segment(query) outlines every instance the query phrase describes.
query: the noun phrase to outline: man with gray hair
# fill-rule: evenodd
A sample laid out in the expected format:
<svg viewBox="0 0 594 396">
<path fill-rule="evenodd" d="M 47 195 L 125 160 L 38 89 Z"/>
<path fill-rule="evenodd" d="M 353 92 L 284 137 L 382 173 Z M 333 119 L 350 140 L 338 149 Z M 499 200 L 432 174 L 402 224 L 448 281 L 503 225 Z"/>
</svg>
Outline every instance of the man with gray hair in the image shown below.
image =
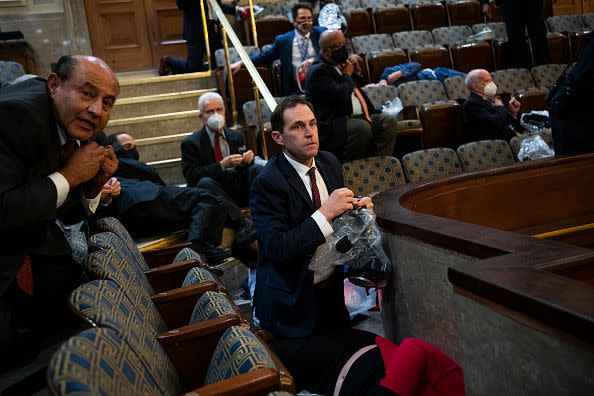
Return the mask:
<svg viewBox="0 0 594 396">
<path fill-rule="evenodd" d="M 463 107 L 464 129 L 465 141 L 474 141 L 492 139 L 502 139 L 508 141 L 515 135 L 515 129 L 518 125 L 517 118 L 521 104 L 518 100 L 513 97 L 510 99 L 506 107 L 497 95 L 497 87 L 488 71 L 483 69 L 474 69 L 469 72 L 466 77 L 465 82 L 466 87 L 470 90 L 470 95 L 466 100 Z"/>
<path fill-rule="evenodd" d="M 225 126 L 225 106 L 222 98 L 218 93 L 210 92 L 201 96 L 198 101 L 199 117 L 204 124 L 202 128 L 183 140 L 181 145 L 183 173 L 189 187 L 204 186 L 204 184 L 217 185 L 221 188 L 240 206 L 246 206 L 249 201 L 249 190 L 254 179 L 263 166 L 254 163 L 254 153 L 246 148 L 244 138 L 237 132 Z"/>
</svg>

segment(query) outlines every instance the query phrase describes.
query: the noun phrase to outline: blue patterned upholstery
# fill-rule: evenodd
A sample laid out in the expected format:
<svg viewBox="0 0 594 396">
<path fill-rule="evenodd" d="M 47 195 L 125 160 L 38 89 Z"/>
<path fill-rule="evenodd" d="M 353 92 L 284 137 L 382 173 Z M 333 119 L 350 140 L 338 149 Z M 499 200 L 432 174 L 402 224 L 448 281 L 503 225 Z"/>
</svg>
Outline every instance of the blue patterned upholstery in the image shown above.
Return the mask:
<svg viewBox="0 0 594 396">
<path fill-rule="evenodd" d="M 0 61 L 0 86 L 11 84 L 15 79 L 25 74 L 24 70 L 20 63 L 8 61 Z"/>
<path fill-rule="evenodd" d="M 48 366 L 48 385 L 52 394 L 63 395 L 164 395 L 152 375 L 139 357 L 120 337 L 115 331 L 102 328 L 96 328 L 84 331 L 70 338 L 55 352 Z"/>
<path fill-rule="evenodd" d="M 490 23 L 481 23 L 473 25 L 472 28 L 474 34 L 478 33 L 487 27 L 493 31 L 494 35 L 494 41 L 501 42 L 507 42 L 508 38 L 506 28 L 504 22 L 492 22 Z"/>
<path fill-rule="evenodd" d="M 194 267 L 189 270 L 182 284 L 182 287 L 186 287 L 188 286 L 195 285 L 203 281 L 213 281 L 219 283 L 219 281 L 213 276 L 211 272 L 203 268 L 198 267 Z"/>
<path fill-rule="evenodd" d="M 372 11 L 375 11 L 379 9 L 393 8 L 397 6 L 396 1 L 392 0 L 361 0 L 361 4 L 362 8 L 367 9 L 372 9 Z"/>
<path fill-rule="evenodd" d="M 266 395 L 267 396 L 294 396 L 294 395 L 285 391 L 274 391 L 276 392 L 271 392 Z"/>
<path fill-rule="evenodd" d="M 381 110 L 383 104 L 399 96 L 397 87 L 390 85 L 386 86 L 376 85 L 369 85 L 371 86 L 364 87 L 363 90 L 369 98 L 373 105 L 376 109 Z"/>
<path fill-rule="evenodd" d="M 339 4 L 340 4 L 340 6 L 343 11 L 344 12 L 355 9 L 360 9 L 362 8 L 361 4 L 359 0 L 341 0 Z"/>
<path fill-rule="evenodd" d="M 402 162 L 405 174 L 409 182 L 414 183 L 439 179 L 457 174 L 462 173 L 462 169 L 455 151 L 448 148 L 432 148 L 434 149 L 422 150 L 410 153 L 403 156 Z"/>
<path fill-rule="evenodd" d="M 530 73 L 527 69 L 513 68 L 495 71 L 491 73 L 492 78 L 498 88 L 497 90 L 497 94 L 512 94 L 518 91 L 530 88 L 534 88 L 535 86 Z"/>
<path fill-rule="evenodd" d="M 193 260 L 197 260 L 203 263 L 206 263 L 206 259 L 205 259 L 198 253 L 197 252 L 190 248 L 184 248 L 178 252 L 174 259 L 174 262 L 178 262 L 187 260 L 191 259 Z"/>
<path fill-rule="evenodd" d="M 443 83 L 446 92 L 449 99 L 456 100 L 465 100 L 469 96 L 470 92 L 465 84 L 465 76 L 454 76 L 446 79 Z"/>
<path fill-rule="evenodd" d="M 217 345 L 206 374 L 204 385 L 211 384 L 215 382 L 230 378 L 236 375 L 247 373 L 256 369 L 263 368 L 270 368 L 277 369 L 265 346 L 261 342 L 251 331 L 239 326 L 233 326 L 226 330 Z"/>
<path fill-rule="evenodd" d="M 73 310 L 96 326 L 109 328 L 116 331 L 140 357 L 152 367 L 158 367 L 158 370 L 152 370 L 155 379 L 161 389 L 170 390 L 172 394 L 180 394 L 182 387 L 181 381 L 169 359 L 157 341 L 156 336 L 167 330 L 159 323 L 157 329 L 148 317 L 143 316 L 145 311 L 136 307 L 119 286 L 115 282 L 106 280 L 95 280 L 80 286 L 72 292 L 69 298 L 69 303 Z"/>
<path fill-rule="evenodd" d="M 290 15 L 292 12 L 292 7 L 298 3 L 297 1 L 286 1 L 281 3 L 282 8 L 284 15 Z"/>
<path fill-rule="evenodd" d="M 579 15 L 560 15 L 558 16 L 552 16 L 547 18 L 546 21 L 550 31 L 557 33 L 577 32 L 587 30 L 587 28 L 582 19 Z"/>
<path fill-rule="evenodd" d="M 256 109 L 256 104 L 255 100 L 251 100 L 244 103 L 243 107 L 243 111 L 245 119 L 246 125 L 249 127 L 258 127 L 258 119 Z M 260 106 L 262 113 L 263 122 L 270 122 L 270 117 L 272 112 L 266 103 L 264 99 L 260 99 Z M 284 98 L 280 97 L 276 97 L 275 100 L 278 105 Z"/>
<path fill-rule="evenodd" d="M 216 66 L 218 67 L 225 68 L 225 53 L 223 48 L 215 50 L 215 54 Z M 241 60 L 237 51 L 234 47 L 229 47 L 230 64 Z M 255 55 L 260 52 L 260 48 L 253 46 L 243 46 L 249 56 Z"/>
<path fill-rule="evenodd" d="M 419 30 L 417 31 L 411 31 L 397 32 L 392 34 L 392 38 L 394 43 L 394 48 L 409 49 L 429 44 L 435 44 L 432 34 L 428 31 L 424 30 Z"/>
<path fill-rule="evenodd" d="M 423 80 L 421 81 L 412 81 L 399 85 L 399 96 L 403 103 L 404 107 L 419 106 L 425 103 L 448 99 L 442 83 L 436 80 Z"/>
<path fill-rule="evenodd" d="M 406 183 L 401 165 L 397 158 L 391 157 L 369 157 L 363 159 L 347 162 L 342 165 L 342 169 L 345 187 L 351 189 L 356 195 L 363 196 L 371 196 L 376 194 L 397 187 Z"/>
<path fill-rule="evenodd" d="M 117 219 L 113 217 L 106 217 L 98 220 L 92 226 L 95 232 L 111 232 L 119 236 L 128 248 L 128 249 L 134 257 L 135 262 L 146 272 L 149 268 L 145 259 L 138 249 L 133 239 L 121 222 Z M 90 240 L 89 242 L 90 246 L 92 246 Z"/>
<path fill-rule="evenodd" d="M 449 27 L 441 27 L 433 29 L 432 34 L 436 44 L 447 45 L 451 46 L 455 44 L 467 42 L 468 37 L 472 35 L 472 29 L 468 26 L 453 26 Z"/>
<path fill-rule="evenodd" d="M 594 12 L 592 13 L 587 13 L 582 15 L 582 19 L 585 26 L 590 29 L 594 29 Z"/>
<path fill-rule="evenodd" d="M 389 34 L 371 34 L 369 35 L 365 35 L 352 37 L 351 40 L 354 52 L 358 54 L 366 54 L 374 51 L 378 51 L 392 49 L 394 48 L 394 44 Z"/>
<path fill-rule="evenodd" d="M 536 66 L 531 69 L 531 74 L 537 87 L 547 89 L 554 85 L 565 69 L 567 65 L 559 64 L 546 64 L 544 65 Z"/>
<path fill-rule="evenodd" d="M 511 165 L 515 164 L 515 159 L 510 147 L 506 141 L 502 140 L 485 140 L 465 144 L 458 147 L 457 152 L 464 171 L 477 171 Z"/>
<path fill-rule="evenodd" d="M 241 313 L 235 308 L 235 304 L 230 301 L 228 296 L 220 292 L 206 291 L 199 299 L 192 313 L 190 320 L 190 324 L 202 322 L 213 319 L 227 314 L 236 315 L 241 318 Z"/>
</svg>

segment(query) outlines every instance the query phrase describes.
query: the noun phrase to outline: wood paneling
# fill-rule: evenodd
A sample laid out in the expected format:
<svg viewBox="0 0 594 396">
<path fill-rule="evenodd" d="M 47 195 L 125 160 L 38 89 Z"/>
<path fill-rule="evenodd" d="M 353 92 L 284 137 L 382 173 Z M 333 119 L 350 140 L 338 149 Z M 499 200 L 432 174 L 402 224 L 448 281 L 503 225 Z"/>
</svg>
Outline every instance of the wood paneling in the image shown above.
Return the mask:
<svg viewBox="0 0 594 396">
<path fill-rule="evenodd" d="M 553 0 L 553 15 L 579 14 L 582 13 L 582 0 Z"/>
<path fill-rule="evenodd" d="M 583 13 L 587 13 L 594 12 L 594 0 L 582 0 L 582 11 Z"/>
<path fill-rule="evenodd" d="M 172 56 L 187 57 L 187 49 L 185 42 L 182 38 L 183 26 L 183 13 L 177 8 L 175 0 L 144 0 L 149 30 L 153 64 L 158 65 L 161 57 L 168 56 Z"/>
</svg>

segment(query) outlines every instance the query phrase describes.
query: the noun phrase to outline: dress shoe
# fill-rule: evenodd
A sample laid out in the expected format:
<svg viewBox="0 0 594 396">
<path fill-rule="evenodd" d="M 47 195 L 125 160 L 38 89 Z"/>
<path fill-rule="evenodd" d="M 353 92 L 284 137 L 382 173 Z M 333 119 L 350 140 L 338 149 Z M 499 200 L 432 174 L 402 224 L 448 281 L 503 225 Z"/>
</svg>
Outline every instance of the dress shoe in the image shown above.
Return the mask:
<svg viewBox="0 0 594 396">
<path fill-rule="evenodd" d="M 167 57 L 163 58 L 163 56 L 160 60 L 159 72 L 159 76 L 162 76 L 169 75 L 173 74 L 171 69 L 167 63 L 166 61 Z"/>
<path fill-rule="evenodd" d="M 193 243 L 192 249 L 193 249 L 204 257 L 205 257 L 208 264 L 212 266 L 216 266 L 225 260 L 231 257 L 231 253 L 229 249 L 221 249 L 213 246 L 208 243 L 203 242 L 199 243 Z"/>
</svg>

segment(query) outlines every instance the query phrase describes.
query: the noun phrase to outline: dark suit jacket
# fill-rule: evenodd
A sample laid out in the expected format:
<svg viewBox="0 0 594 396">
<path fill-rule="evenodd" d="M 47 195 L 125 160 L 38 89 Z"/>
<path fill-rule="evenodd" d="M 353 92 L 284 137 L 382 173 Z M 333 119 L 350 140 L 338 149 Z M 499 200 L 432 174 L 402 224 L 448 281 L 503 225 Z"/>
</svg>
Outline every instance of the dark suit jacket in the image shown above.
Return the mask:
<svg viewBox="0 0 594 396">
<path fill-rule="evenodd" d="M 274 42 L 268 50 L 252 56 L 250 58 L 255 65 L 271 65 L 275 60 L 279 59 L 281 64 L 281 75 L 282 87 L 281 91 L 284 97 L 299 91 L 295 78 L 295 72 L 292 65 L 292 56 L 293 42 L 295 35 L 295 30 L 292 30 L 276 37 Z M 313 26 L 311 32 L 310 38 L 314 49 L 316 55 L 319 51 L 319 38 L 321 33 L 326 29 L 319 26 Z"/>
<path fill-rule="evenodd" d="M 70 248 L 62 232 L 54 222 L 58 218 L 70 225 L 83 219 L 85 215 L 80 199 L 80 192 L 76 189 L 71 191 L 65 203 L 56 209 L 57 192 L 54 184 L 47 176 L 59 169 L 60 149 L 59 135 L 47 89 L 47 82 L 39 77 L 21 83 L 0 88 L 0 180 L 0 288 L 0 295 L 14 278 L 23 261 L 23 256 L 36 254 L 53 256 L 70 255 Z"/>
<path fill-rule="evenodd" d="M 340 157 L 344 145 L 346 141 L 346 120 L 353 112 L 351 96 L 355 87 L 361 82 L 359 77 L 355 75 L 351 76 L 339 73 L 334 67 L 319 55 L 310 70 L 305 81 L 306 99 L 313 104 L 315 115 L 318 122 L 318 129 L 320 144 L 320 149 L 330 151 Z M 378 113 L 365 93 L 361 90 L 370 113 Z"/>
<path fill-rule="evenodd" d="M 259 264 L 257 277 L 255 302 L 256 314 L 263 328 L 280 337 L 303 337 L 310 334 L 315 325 L 316 309 L 314 298 L 313 272 L 308 269 L 309 262 L 317 247 L 325 242 L 325 238 L 311 215 L 315 210 L 313 203 L 299 175 L 281 152 L 271 158 L 252 185 L 250 204 L 254 225 L 258 235 L 259 245 Z M 340 162 L 333 154 L 321 151 L 315 159 L 317 168 L 323 177 L 329 193 L 343 186 Z M 345 310 L 341 271 L 334 271 L 338 276 L 331 277 L 331 287 L 335 289 L 335 294 L 342 302 L 342 307 L 337 306 L 336 313 Z"/>
<path fill-rule="evenodd" d="M 514 132 L 505 126 L 510 125 L 514 126 L 518 123 L 510 114 L 506 106 L 501 106 L 496 107 L 488 100 L 484 99 L 476 94 L 471 92 L 470 96 L 468 97 L 463 106 L 463 112 L 465 136 L 465 140 L 470 141 L 474 141 L 492 139 L 502 139 L 508 141 L 514 136 Z"/>
<path fill-rule="evenodd" d="M 215 161 L 214 150 L 212 146 L 205 126 L 200 130 L 195 132 L 183 140 L 181 145 L 183 173 L 189 187 L 194 187 L 202 177 L 208 177 L 220 182 L 223 176 L 223 170 L 219 163 Z M 224 130 L 226 139 L 229 145 L 230 154 L 238 154 L 240 146 L 246 146 L 242 136 L 231 129 L 225 127 Z"/>
<path fill-rule="evenodd" d="M 199 0 L 176 0 L 178 8 L 184 11 L 183 34 L 183 38 L 190 44 L 196 44 L 199 40 L 203 40 L 203 34 L 204 36 Z M 217 1 L 225 14 L 235 14 L 235 6 L 228 4 L 222 4 L 220 0 Z M 204 1 L 205 10 L 205 14 L 207 21 L 209 18 L 209 13 L 208 2 Z"/>
</svg>

